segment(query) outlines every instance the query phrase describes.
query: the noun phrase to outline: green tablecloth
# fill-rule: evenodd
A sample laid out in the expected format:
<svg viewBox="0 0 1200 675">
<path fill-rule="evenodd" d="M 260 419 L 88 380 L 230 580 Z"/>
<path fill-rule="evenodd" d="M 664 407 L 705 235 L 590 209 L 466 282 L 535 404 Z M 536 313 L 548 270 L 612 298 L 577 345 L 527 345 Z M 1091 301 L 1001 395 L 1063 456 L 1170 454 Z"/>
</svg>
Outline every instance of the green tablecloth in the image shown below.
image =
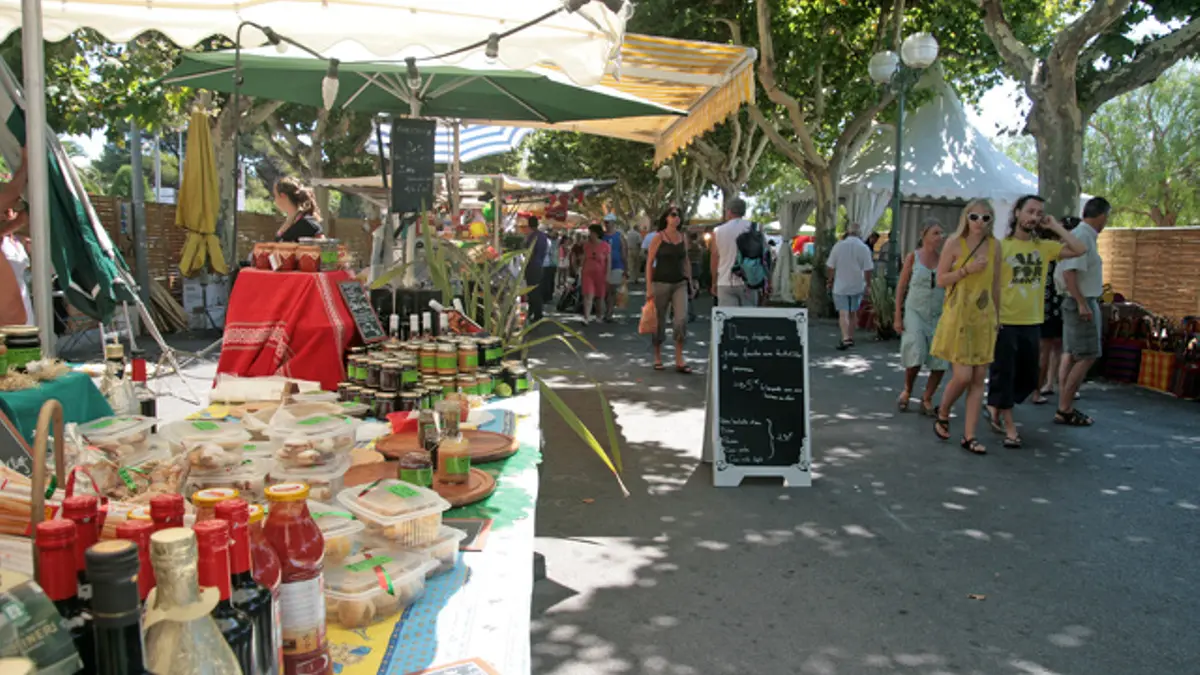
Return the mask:
<svg viewBox="0 0 1200 675">
<path fill-rule="evenodd" d="M 82 423 L 113 414 L 111 407 L 89 377 L 83 373 L 73 372 L 43 384 L 35 388 L 9 392 L 0 392 L 0 408 L 9 418 L 26 441 L 32 445 L 37 421 L 42 405 L 48 400 L 57 399 L 63 407 L 63 423 Z"/>
</svg>

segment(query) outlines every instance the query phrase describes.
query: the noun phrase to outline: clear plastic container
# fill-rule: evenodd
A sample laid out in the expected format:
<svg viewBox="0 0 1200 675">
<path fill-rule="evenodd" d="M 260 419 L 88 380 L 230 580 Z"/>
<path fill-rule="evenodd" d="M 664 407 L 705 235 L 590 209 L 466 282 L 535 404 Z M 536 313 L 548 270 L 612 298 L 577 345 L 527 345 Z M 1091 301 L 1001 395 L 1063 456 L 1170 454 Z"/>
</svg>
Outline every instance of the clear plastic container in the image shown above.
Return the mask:
<svg viewBox="0 0 1200 675">
<path fill-rule="evenodd" d="M 252 502 L 264 501 L 265 475 L 274 462 L 268 458 L 248 458 L 235 466 L 214 470 L 190 469 L 182 493 L 190 495 L 197 491 L 215 488 L 232 488 L 238 490 L 243 499 Z"/>
<path fill-rule="evenodd" d="M 275 453 L 282 447 L 282 443 L 277 441 L 263 440 L 253 440 L 242 445 L 241 449 L 244 459 L 250 459 L 262 461 L 274 461 Z"/>
<path fill-rule="evenodd" d="M 326 466 L 348 455 L 355 445 L 355 431 L 360 421 L 348 416 L 338 415 L 313 415 L 307 417 L 282 421 L 277 417 L 266 433 L 270 439 L 282 442 L 282 446 L 276 453 L 276 458 L 285 468 L 296 469 Z"/>
<path fill-rule="evenodd" d="M 340 564 L 353 550 L 357 534 L 364 530 L 364 525 L 356 519 L 352 513 L 342 508 L 318 501 L 308 500 L 308 509 L 320 529 L 325 540 L 325 563 L 331 566 Z"/>
<path fill-rule="evenodd" d="M 230 452 L 239 452 L 242 445 L 251 440 L 251 435 L 240 423 L 215 420 L 181 420 L 163 425 L 159 427 L 159 436 L 166 440 L 172 453 L 178 454 L 187 451 L 189 447 L 201 444 L 215 444 Z"/>
<path fill-rule="evenodd" d="M 432 490 L 419 487 L 394 479 L 379 481 L 368 488 L 357 486 L 339 492 L 338 501 L 353 513 L 366 527 L 368 533 L 407 547 L 425 546 L 437 539 L 443 512 L 451 507 L 449 503 Z"/>
<path fill-rule="evenodd" d="M 350 457 L 346 455 L 333 464 L 311 468 L 291 469 L 277 462 L 271 467 L 266 476 L 266 486 L 291 482 L 302 482 L 310 486 L 310 498 L 315 501 L 330 502 L 344 489 L 344 475 L 351 465 Z"/>
<path fill-rule="evenodd" d="M 406 550 L 423 554 L 438 563 L 427 571 L 427 578 L 432 577 L 452 570 L 457 564 L 459 549 L 463 540 L 467 537 L 467 532 L 443 525 L 439 528 L 436 539 L 424 546 L 407 547 Z M 372 553 L 389 550 L 394 546 L 385 539 L 376 536 L 362 535 L 360 549 L 365 552 Z"/>
<path fill-rule="evenodd" d="M 176 493 L 181 490 L 189 472 L 189 467 L 182 456 L 176 456 L 164 450 L 152 450 L 134 458 L 111 473 L 93 465 L 90 472 L 97 484 L 103 486 L 102 494 L 112 500 L 145 503 L 154 495 Z"/>
<path fill-rule="evenodd" d="M 325 574 L 326 615 L 329 620 L 349 629 L 361 628 L 393 616 L 415 602 L 424 593 L 426 573 L 438 564 L 422 554 L 397 550 L 352 555 L 339 566 L 327 568 Z"/>
<path fill-rule="evenodd" d="M 157 422 L 155 418 L 136 416 L 114 416 L 101 418 L 78 426 L 78 430 L 87 442 L 119 463 L 123 463 L 133 456 L 150 450 L 151 430 Z"/>
<path fill-rule="evenodd" d="M 297 403 L 338 403 L 339 397 L 337 392 L 319 391 L 313 391 L 311 392 L 300 393 L 292 395 L 292 400 Z"/>
<path fill-rule="evenodd" d="M 370 407 L 364 404 L 353 401 L 345 401 L 337 404 L 341 410 L 341 414 L 357 418 L 362 418 L 367 416 L 370 411 Z"/>
</svg>

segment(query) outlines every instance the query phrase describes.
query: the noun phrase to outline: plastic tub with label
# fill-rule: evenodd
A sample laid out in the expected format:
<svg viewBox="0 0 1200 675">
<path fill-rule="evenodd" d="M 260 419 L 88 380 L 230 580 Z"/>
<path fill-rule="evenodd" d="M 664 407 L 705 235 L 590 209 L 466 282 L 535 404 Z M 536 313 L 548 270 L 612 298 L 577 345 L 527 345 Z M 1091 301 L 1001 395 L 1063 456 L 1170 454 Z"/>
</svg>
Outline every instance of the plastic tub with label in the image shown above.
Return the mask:
<svg viewBox="0 0 1200 675">
<path fill-rule="evenodd" d="M 416 547 L 428 545 L 438 538 L 443 513 L 451 505 L 434 491 L 394 479 L 377 481 L 369 487 L 357 486 L 343 490 L 338 495 L 338 501 L 353 513 L 366 527 L 368 533 L 406 547 Z"/>
<path fill-rule="evenodd" d="M 427 577 L 432 577 L 452 570 L 457 563 L 459 550 L 462 542 L 467 536 L 467 532 L 443 525 L 439 529 L 435 540 L 422 546 L 407 547 L 406 550 L 421 553 L 428 556 L 438 564 L 427 572 Z M 387 540 L 377 536 L 364 536 L 361 549 L 368 552 L 388 549 L 391 545 Z"/>
<path fill-rule="evenodd" d="M 181 420 L 160 426 L 158 435 L 167 442 L 172 453 L 177 454 L 201 444 L 209 444 L 220 447 L 231 453 L 240 453 L 241 446 L 251 440 L 250 434 L 240 423 L 217 420 Z"/>
<path fill-rule="evenodd" d="M 94 446 L 114 461 L 123 463 L 132 457 L 150 450 L 151 430 L 158 421 L 153 418 L 135 415 L 103 417 L 78 426 L 78 430 L 88 444 Z"/>
<path fill-rule="evenodd" d="M 327 566 L 340 564 L 353 550 L 357 534 L 364 530 L 364 525 L 350 512 L 341 507 L 336 507 L 327 503 L 308 500 L 308 510 L 320 529 L 325 540 L 325 562 Z"/>
<path fill-rule="evenodd" d="M 248 456 L 236 466 L 211 470 L 192 468 L 189 472 L 182 493 L 190 495 L 199 490 L 219 488 L 230 488 L 238 490 L 241 496 L 249 502 L 261 502 L 265 499 L 266 474 L 274 461 L 268 458 L 255 458 Z"/>
<path fill-rule="evenodd" d="M 285 468 L 292 469 L 308 468 L 328 465 L 348 455 L 355 445 L 355 431 L 360 422 L 352 417 L 341 415 L 313 415 L 303 418 L 292 418 L 282 422 L 278 416 L 266 433 L 269 439 L 282 442 L 282 446 L 276 453 L 276 458 Z"/>
<path fill-rule="evenodd" d="M 415 602 L 424 593 L 426 573 L 438 564 L 423 554 L 399 550 L 391 550 L 351 555 L 336 567 L 325 566 L 326 615 L 328 620 L 348 629 L 361 628 L 391 617 Z"/>
<path fill-rule="evenodd" d="M 331 502 L 344 487 L 344 475 L 351 465 L 351 459 L 347 454 L 333 464 L 309 468 L 291 469 L 278 462 L 274 463 L 267 473 L 265 483 L 269 486 L 281 483 L 302 482 L 308 485 L 310 489 L 309 497 L 314 501 Z"/>
</svg>

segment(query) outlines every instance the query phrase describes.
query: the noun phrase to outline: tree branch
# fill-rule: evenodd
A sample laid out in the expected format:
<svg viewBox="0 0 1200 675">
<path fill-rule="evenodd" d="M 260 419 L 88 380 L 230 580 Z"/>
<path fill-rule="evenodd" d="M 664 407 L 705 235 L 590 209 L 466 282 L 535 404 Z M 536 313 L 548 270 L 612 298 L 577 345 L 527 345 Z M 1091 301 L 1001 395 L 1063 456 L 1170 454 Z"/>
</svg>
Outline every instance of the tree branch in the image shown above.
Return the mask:
<svg viewBox="0 0 1200 675">
<path fill-rule="evenodd" d="M 865 139 L 866 135 L 879 112 L 893 101 L 894 95 L 889 91 L 873 106 L 861 111 L 853 117 L 840 134 L 835 144 L 829 164 L 836 173 L 840 174 L 842 165 L 845 160 L 852 157 Z"/>
<path fill-rule="evenodd" d="M 285 102 L 272 100 L 270 101 L 252 102 L 251 107 L 245 110 L 240 121 L 240 132 L 244 134 L 250 132 L 264 122 L 282 106 Z"/>
<path fill-rule="evenodd" d="M 1114 67 L 1107 71 L 1098 72 L 1079 85 L 1078 99 L 1082 115 L 1086 119 L 1108 101 L 1154 81 L 1166 70 L 1181 60 L 1200 54 L 1200 19 L 1193 19 L 1182 27 L 1168 34 L 1141 45 L 1133 59 Z"/>
<path fill-rule="evenodd" d="M 770 140 L 777 150 L 791 162 L 802 169 L 807 167 L 811 164 L 808 159 L 794 144 L 787 140 L 775 126 L 768 121 L 760 109 L 756 106 L 749 106 L 748 111 L 751 118 Z"/>
<path fill-rule="evenodd" d="M 1070 70 L 1074 70 L 1078 63 L 1079 56 L 1088 42 L 1119 19 L 1132 3 L 1132 0 L 1095 0 L 1081 16 L 1060 30 L 1053 39 L 1050 59 L 1057 61 Z"/>
<path fill-rule="evenodd" d="M 740 121 L 740 115 L 736 110 L 730 117 L 730 123 L 732 126 L 733 137 L 728 151 L 726 155 L 727 160 L 724 167 L 724 172 L 731 178 L 736 175 L 738 158 L 740 154 L 740 148 L 742 141 L 743 130 Z"/>
<path fill-rule="evenodd" d="M 771 11 L 766 0 L 756 0 L 757 26 L 761 52 L 758 67 L 759 79 L 765 90 L 769 100 L 785 109 L 798 139 L 799 149 L 786 141 L 772 125 L 766 124 L 760 110 L 755 120 L 784 154 L 795 155 L 803 159 L 802 163 L 794 161 L 799 167 L 806 164 L 821 167 L 826 167 L 826 161 L 818 150 L 798 101 L 780 88 L 775 75 L 776 60 L 771 27 Z M 756 108 L 751 105 L 751 114 L 753 119 Z"/>
<path fill-rule="evenodd" d="M 1016 37 L 1011 26 L 1004 17 L 1001 0 L 976 0 L 984 10 L 984 28 L 1002 58 L 1017 78 L 1028 86 L 1032 80 L 1038 61 L 1034 53 Z"/>
<path fill-rule="evenodd" d="M 294 171 L 303 175 L 307 173 L 307 168 L 304 161 L 304 151 L 306 147 L 300 140 L 297 135 L 280 122 L 275 116 L 267 117 L 266 123 L 271 133 L 267 134 L 267 139 L 276 153 L 285 161 L 289 163 Z M 283 136 L 288 145 L 281 143 L 275 135 Z"/>
</svg>

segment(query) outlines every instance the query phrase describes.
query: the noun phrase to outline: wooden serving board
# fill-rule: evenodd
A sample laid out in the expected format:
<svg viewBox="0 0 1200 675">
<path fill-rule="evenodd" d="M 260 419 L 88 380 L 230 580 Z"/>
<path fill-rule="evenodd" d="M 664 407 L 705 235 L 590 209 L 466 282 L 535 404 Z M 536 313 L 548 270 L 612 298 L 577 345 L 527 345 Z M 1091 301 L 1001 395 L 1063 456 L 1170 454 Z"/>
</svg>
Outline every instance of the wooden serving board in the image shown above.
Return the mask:
<svg viewBox="0 0 1200 675">
<path fill-rule="evenodd" d="M 468 441 L 472 464 L 482 464 L 506 459 L 517 452 L 519 445 L 514 437 L 496 432 L 477 430 L 463 430 L 462 435 Z M 375 444 L 375 449 L 389 459 L 397 459 L 405 453 L 422 449 L 417 432 L 409 431 L 391 434 L 378 439 Z"/>
<path fill-rule="evenodd" d="M 452 485 L 435 482 L 434 489 L 455 507 L 463 506 L 483 500 L 492 494 L 496 488 L 496 480 L 491 474 L 474 466 L 471 471 L 470 482 L 465 485 Z M 397 460 L 364 464 L 356 464 L 347 471 L 344 478 L 345 487 L 370 483 L 380 479 L 397 478 L 399 471 Z"/>
</svg>

